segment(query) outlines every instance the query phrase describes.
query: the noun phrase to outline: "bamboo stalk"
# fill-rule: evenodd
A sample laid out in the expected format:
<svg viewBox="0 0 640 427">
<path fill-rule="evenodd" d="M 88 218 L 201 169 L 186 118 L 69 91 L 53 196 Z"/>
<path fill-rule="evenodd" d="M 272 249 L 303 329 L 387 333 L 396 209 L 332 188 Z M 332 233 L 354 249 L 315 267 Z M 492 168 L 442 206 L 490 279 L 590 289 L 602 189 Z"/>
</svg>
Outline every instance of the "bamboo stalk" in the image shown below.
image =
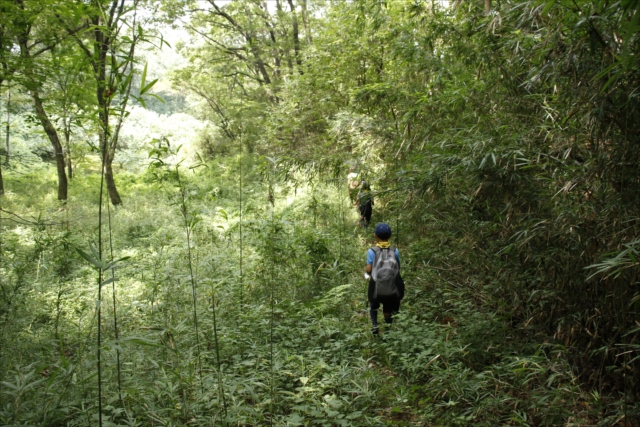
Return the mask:
<svg viewBox="0 0 640 427">
<path fill-rule="evenodd" d="M 101 358 L 101 291 L 103 279 L 102 254 L 102 216 L 103 194 L 107 153 L 108 148 L 106 143 L 108 131 L 108 121 L 104 130 L 101 130 L 105 133 L 104 138 L 104 143 L 102 147 L 102 160 L 101 175 L 99 195 L 98 224 L 98 260 L 100 264 L 98 268 L 98 289 L 97 312 L 97 359 L 98 381 L 98 395 L 99 427 L 103 427 L 102 416 L 102 381 Z"/>
<path fill-rule="evenodd" d="M 243 162 L 242 153 L 243 151 L 242 146 L 242 142 L 240 142 L 239 174 L 239 222 L 240 253 L 239 262 L 240 284 L 240 309 L 242 312 L 243 302 L 243 291 L 244 287 L 243 276 L 243 208 L 243 175 L 242 160 Z"/>
<path fill-rule="evenodd" d="M 190 280 L 192 289 L 193 307 L 193 315 L 196 338 L 196 347 L 197 363 L 200 382 L 202 386 L 202 370 L 200 352 L 200 347 L 198 323 L 197 310 L 197 283 L 194 275 L 191 246 L 191 228 L 188 217 L 188 208 L 186 198 L 185 189 L 180 178 L 179 166 L 176 166 L 176 173 L 179 187 L 180 201 L 180 209 L 184 220 L 184 224 L 186 232 L 188 255 L 188 264 L 190 275 Z"/>
<path fill-rule="evenodd" d="M 270 419 L 269 418 L 270 425 L 273 425 L 273 420 L 274 416 L 273 412 L 274 390 L 274 347 L 273 342 L 274 320 L 274 313 L 275 309 L 274 298 L 274 279 L 275 270 L 274 272 L 275 259 L 272 259 L 270 265 L 270 278 L 271 282 L 269 286 L 270 290 L 270 349 L 270 401 L 269 405 Z M 275 199 L 273 195 L 271 170 L 270 168 L 268 178 L 271 209 L 271 223 L 272 231 L 275 227 L 274 210 Z M 269 251 L 273 258 L 274 251 Z"/>
<path fill-rule="evenodd" d="M 213 322 L 214 342 L 216 357 L 216 362 L 218 374 L 218 388 L 222 402 L 223 406 L 223 412 L 226 420 L 227 414 L 227 408 L 226 397 L 225 397 L 222 379 L 221 364 L 219 349 L 219 342 L 217 330 L 216 306 L 215 293 L 213 283 L 211 283 L 211 298 L 212 310 Z"/>
<path fill-rule="evenodd" d="M 121 367 L 119 344 L 119 335 L 117 317 L 117 307 L 115 281 L 115 268 L 111 268 L 112 287 L 113 309 L 114 332 L 116 344 L 117 379 L 118 385 L 118 392 L 119 402 L 122 408 L 124 407 L 122 396 Z M 114 261 L 113 247 L 112 228 L 110 204 L 107 204 L 108 216 L 109 241 L 110 255 L 111 261 Z"/>
</svg>

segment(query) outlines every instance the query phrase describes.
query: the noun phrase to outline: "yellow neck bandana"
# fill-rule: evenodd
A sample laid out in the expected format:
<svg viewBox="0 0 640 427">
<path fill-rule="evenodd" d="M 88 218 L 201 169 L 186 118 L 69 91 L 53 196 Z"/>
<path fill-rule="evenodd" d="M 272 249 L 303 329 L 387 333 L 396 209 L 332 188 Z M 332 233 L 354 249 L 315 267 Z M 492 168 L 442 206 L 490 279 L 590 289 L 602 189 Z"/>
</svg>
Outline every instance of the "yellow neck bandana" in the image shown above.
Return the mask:
<svg viewBox="0 0 640 427">
<path fill-rule="evenodd" d="M 389 248 L 390 246 L 390 242 L 386 241 L 387 242 L 379 242 L 375 245 L 382 249 Z"/>
</svg>

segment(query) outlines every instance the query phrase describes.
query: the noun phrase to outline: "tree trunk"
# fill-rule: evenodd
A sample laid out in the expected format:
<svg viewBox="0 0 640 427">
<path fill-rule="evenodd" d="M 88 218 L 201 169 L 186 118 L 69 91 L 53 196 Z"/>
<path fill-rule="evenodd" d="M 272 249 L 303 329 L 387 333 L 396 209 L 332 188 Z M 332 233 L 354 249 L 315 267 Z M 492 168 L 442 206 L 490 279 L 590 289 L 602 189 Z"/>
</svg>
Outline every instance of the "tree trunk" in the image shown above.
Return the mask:
<svg viewBox="0 0 640 427">
<path fill-rule="evenodd" d="M 245 39 L 249 48 L 249 53 L 250 51 L 254 58 L 254 63 L 258 73 L 262 76 L 263 80 L 266 85 L 271 85 L 272 80 L 269 74 L 265 63 L 262 57 L 262 51 L 258 46 L 256 42 L 256 37 L 253 32 L 250 25 L 248 30 L 244 33 Z M 251 23 L 251 18 L 249 12 L 247 11 L 247 17 Z"/>
<path fill-rule="evenodd" d="M 56 165 L 58 177 L 58 200 L 66 200 L 67 198 L 68 185 L 67 178 L 65 171 L 65 161 L 63 149 L 56 130 L 45 111 L 37 89 L 32 89 L 31 92 L 32 97 L 37 116 L 54 149 L 54 153 L 56 161 Z"/>
<path fill-rule="evenodd" d="M 307 0 L 302 0 L 301 3 L 301 7 L 302 19 L 305 31 L 305 35 L 307 43 L 308 44 L 310 45 L 312 41 L 311 33 L 310 28 L 308 16 L 307 5 Z"/>
<path fill-rule="evenodd" d="M 268 29 L 272 43 L 272 54 L 275 66 L 274 73 L 274 78 L 277 82 L 281 80 L 281 62 L 284 57 L 291 73 L 293 69 L 293 65 L 289 51 L 289 49 L 284 49 L 278 46 L 276 35 L 277 25 L 269 21 L 266 16 L 270 16 L 266 2 L 264 2 L 263 7 L 265 14 L 263 18 L 265 24 Z M 276 0 L 277 20 L 281 20 L 284 14 L 281 1 L 280 0 Z M 282 30 L 281 34 L 286 41 L 287 32 L 286 28 Z"/>
<path fill-rule="evenodd" d="M 71 129 L 70 131 L 71 123 L 71 119 L 69 119 L 69 123 L 65 120 L 64 131 L 66 151 L 66 161 L 67 173 L 69 180 L 73 180 L 73 174 L 71 154 L 70 141 L 70 137 Z"/>
<path fill-rule="evenodd" d="M 122 204 L 122 200 L 117 189 L 115 182 L 112 166 L 113 159 L 116 151 L 109 146 L 109 136 L 105 134 L 104 130 L 100 129 L 100 141 L 101 153 L 103 157 L 104 176 L 109 196 L 111 203 L 115 206 Z M 102 124 L 106 124 L 108 127 L 108 114 L 101 112 L 103 113 L 99 113 Z M 99 96 L 99 100 L 103 100 L 105 99 Z"/>
<path fill-rule="evenodd" d="M 0 166 L 0 196 L 4 195 L 4 186 L 2 173 L 1 164 Z M 9 138 L 9 116 L 7 119 L 7 141 Z M 6 62 L 3 62 L 3 67 L 6 73 L 6 71 L 7 67 Z M 4 80 L 4 79 L 0 78 L 0 86 L 1 86 Z M 9 114 L 9 110 L 7 107 L 7 114 Z M 6 90 L 9 91 L 9 88 Z"/>
<path fill-rule="evenodd" d="M 227 13 L 212 1 L 212 5 L 215 11 L 215 14 L 224 18 L 244 37 L 248 47 L 248 51 L 253 57 L 253 65 L 256 71 L 262 78 L 265 85 L 270 85 L 272 80 L 269 74 L 265 63 L 261 56 L 261 51 L 255 41 L 255 37 L 251 29 L 251 16 L 245 5 L 245 13 L 249 21 L 249 28 L 246 29 L 240 25 Z"/>
<path fill-rule="evenodd" d="M 9 88 L 7 88 L 7 111 L 6 134 L 6 165 L 9 165 L 10 159 L 10 98 L 11 100 Z"/>
<path fill-rule="evenodd" d="M 108 154 L 105 163 L 105 179 L 109 196 L 112 204 L 115 206 L 123 204 L 121 198 L 116 187 L 112 168 L 112 164 L 113 156 L 110 154 Z"/>
<path fill-rule="evenodd" d="M 303 74 L 302 65 L 302 61 L 300 51 L 299 28 L 298 18 L 293 0 L 288 0 L 289 5 L 291 9 L 292 16 L 293 34 L 294 45 L 295 59 L 298 67 L 298 71 L 301 76 Z"/>
<path fill-rule="evenodd" d="M 73 172 L 71 154 L 70 147 L 67 147 L 67 172 L 69 180 L 72 180 L 73 178 Z"/>
<path fill-rule="evenodd" d="M 39 95 L 39 83 L 33 72 L 33 61 L 29 48 L 28 43 L 30 27 L 25 23 L 21 21 L 20 33 L 18 39 L 20 50 L 20 55 L 24 62 L 24 74 L 27 78 L 28 82 L 27 88 L 29 89 L 34 105 L 36 115 L 49 139 L 53 147 L 56 163 L 58 178 L 58 200 L 67 200 L 67 195 L 68 185 L 65 170 L 64 152 L 56 130 L 45 111 L 42 100 Z"/>
<path fill-rule="evenodd" d="M 101 147 L 101 151 L 104 158 L 103 162 L 104 166 L 104 174 L 108 192 L 111 202 L 115 206 L 122 204 L 122 200 L 117 190 L 112 167 L 112 163 L 115 153 L 115 149 L 112 150 L 109 144 L 109 134 L 104 130 L 109 129 L 109 120 L 107 99 L 99 94 L 98 99 L 99 104 L 105 108 L 99 114 L 101 122 L 105 129 L 100 130 Z"/>
<path fill-rule="evenodd" d="M 491 0 L 486 0 L 484 1 L 485 5 L 485 14 L 488 15 L 490 14 L 491 10 Z"/>
<path fill-rule="evenodd" d="M 101 130 L 101 152 L 103 157 L 104 173 L 106 183 L 110 199 L 113 205 L 119 205 L 123 203 L 117 190 L 112 169 L 112 161 L 115 154 L 115 148 L 112 152 L 109 142 L 111 133 L 109 123 L 109 109 L 111 96 L 113 96 L 114 88 L 108 84 L 106 78 L 107 74 L 106 70 L 107 54 L 112 42 L 113 33 L 105 33 L 101 28 L 101 19 L 99 15 L 93 18 L 93 22 L 96 27 L 94 31 L 94 57 L 93 66 L 97 84 L 96 89 L 96 94 L 99 111 L 98 115 L 102 129 Z M 111 18 L 108 21 L 106 26 L 108 30 L 113 30 L 113 23 L 111 20 L 119 3 L 118 0 L 113 0 L 111 5 L 110 14 Z"/>
<path fill-rule="evenodd" d="M 2 173 L 1 164 L 0 166 L 0 196 L 4 195 L 4 187 Z"/>
</svg>

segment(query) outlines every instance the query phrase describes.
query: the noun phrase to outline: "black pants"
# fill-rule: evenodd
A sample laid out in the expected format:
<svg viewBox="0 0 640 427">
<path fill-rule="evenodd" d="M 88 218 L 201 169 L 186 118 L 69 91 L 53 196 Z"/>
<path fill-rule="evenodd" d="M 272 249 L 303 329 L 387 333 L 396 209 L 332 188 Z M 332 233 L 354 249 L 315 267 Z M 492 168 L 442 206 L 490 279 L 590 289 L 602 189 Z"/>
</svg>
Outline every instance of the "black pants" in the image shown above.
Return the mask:
<svg viewBox="0 0 640 427">
<path fill-rule="evenodd" d="M 377 298 L 369 301 L 371 310 L 378 310 L 382 304 L 384 314 L 385 313 L 398 313 L 400 306 L 400 298 L 397 296 L 381 296 Z"/>
<path fill-rule="evenodd" d="M 372 212 L 372 205 L 371 200 L 360 205 L 359 207 L 361 218 L 363 222 L 362 226 L 368 226 L 371 220 Z"/>
</svg>

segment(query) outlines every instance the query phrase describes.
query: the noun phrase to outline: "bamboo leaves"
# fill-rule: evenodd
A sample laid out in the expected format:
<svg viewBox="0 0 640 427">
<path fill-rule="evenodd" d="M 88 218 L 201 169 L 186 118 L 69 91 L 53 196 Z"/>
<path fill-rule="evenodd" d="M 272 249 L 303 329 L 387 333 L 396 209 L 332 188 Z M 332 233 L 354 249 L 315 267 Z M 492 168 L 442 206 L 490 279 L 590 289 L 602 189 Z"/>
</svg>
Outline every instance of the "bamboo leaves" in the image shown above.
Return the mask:
<svg viewBox="0 0 640 427">
<path fill-rule="evenodd" d="M 90 242 L 89 245 L 90 249 L 90 253 L 88 253 L 83 250 L 79 248 L 76 248 L 77 253 L 84 259 L 94 268 L 97 270 L 107 271 L 114 268 L 124 261 L 128 260 L 132 257 L 128 256 L 125 256 L 115 260 L 111 261 L 101 260 L 97 249 L 94 244 Z M 101 286 L 112 283 L 116 279 L 110 278 L 101 283 Z"/>
<path fill-rule="evenodd" d="M 140 95 L 142 96 L 156 84 L 158 80 L 157 78 L 148 83 L 146 81 L 148 63 L 145 63 L 145 65 L 141 76 L 140 91 Z"/>
<path fill-rule="evenodd" d="M 138 96 L 132 95 L 132 97 L 138 101 L 142 106 L 146 108 L 146 103 L 143 96 L 151 89 L 152 89 L 159 79 L 157 78 L 147 83 L 147 76 L 148 64 L 146 62 L 141 75 L 140 90 Z M 165 101 L 156 94 L 147 94 L 153 97 L 163 103 Z"/>
<path fill-rule="evenodd" d="M 636 268 L 640 265 L 640 252 L 637 250 L 640 244 L 640 240 L 636 240 L 629 243 L 624 244 L 625 249 L 624 249 L 610 258 L 604 259 L 603 261 L 584 267 L 588 270 L 595 270 L 586 278 L 589 280 L 597 276 L 601 276 L 604 278 L 617 278 L 627 270 L 629 269 Z"/>
</svg>

